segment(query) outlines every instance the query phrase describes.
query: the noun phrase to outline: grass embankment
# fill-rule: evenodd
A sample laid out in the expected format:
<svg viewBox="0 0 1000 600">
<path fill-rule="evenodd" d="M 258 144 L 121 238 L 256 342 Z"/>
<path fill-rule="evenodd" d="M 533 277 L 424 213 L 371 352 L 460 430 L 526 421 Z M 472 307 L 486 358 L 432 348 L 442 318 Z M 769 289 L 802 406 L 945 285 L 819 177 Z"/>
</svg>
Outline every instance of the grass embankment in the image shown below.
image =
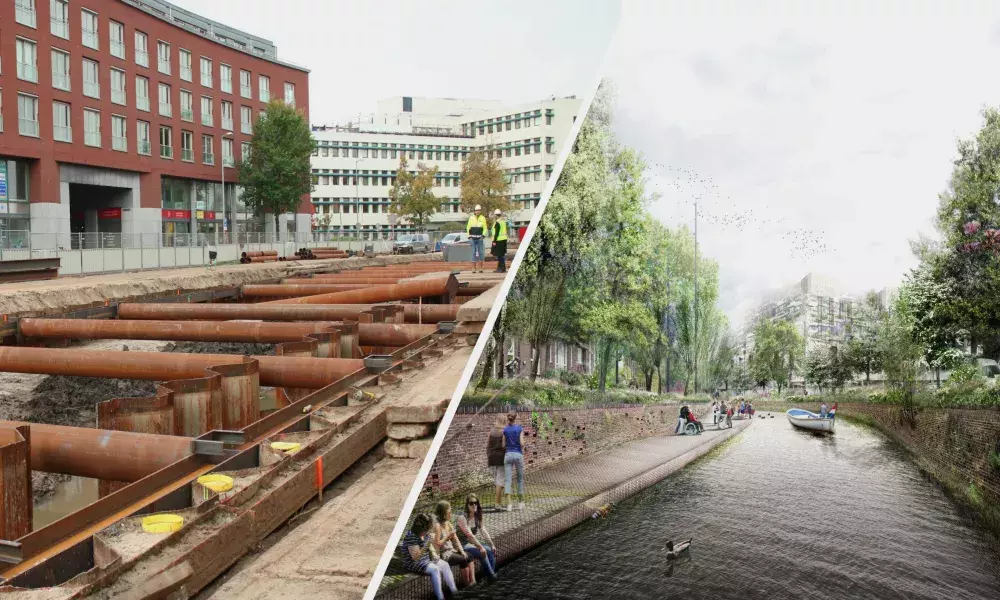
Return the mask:
<svg viewBox="0 0 1000 600">
<path fill-rule="evenodd" d="M 492 380 L 487 386 L 478 390 L 469 387 L 462 399 L 462 406 L 482 407 L 493 397 L 492 406 L 517 406 L 529 408 L 548 407 L 582 408 L 607 404 L 623 404 L 648 405 L 710 402 L 710 397 L 706 394 L 685 396 L 678 394 L 664 394 L 621 388 L 609 388 L 602 393 L 598 390 L 561 383 L 540 380 L 533 383 L 523 379 Z"/>
</svg>

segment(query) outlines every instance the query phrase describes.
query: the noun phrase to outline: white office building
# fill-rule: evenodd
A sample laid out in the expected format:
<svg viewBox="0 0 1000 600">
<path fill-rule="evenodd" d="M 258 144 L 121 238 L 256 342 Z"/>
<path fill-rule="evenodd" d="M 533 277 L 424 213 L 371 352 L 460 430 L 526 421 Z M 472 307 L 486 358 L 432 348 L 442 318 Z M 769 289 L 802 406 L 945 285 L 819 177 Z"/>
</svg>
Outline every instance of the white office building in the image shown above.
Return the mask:
<svg viewBox="0 0 1000 600">
<path fill-rule="evenodd" d="M 394 184 L 401 156 L 406 155 L 409 170 L 416 171 L 419 164 L 438 168 L 434 191 L 441 199 L 441 210 L 432 216 L 428 229 L 436 230 L 448 221 L 465 222 L 469 216 L 461 210 L 461 172 L 463 163 L 470 150 L 488 149 L 501 158 L 511 183 L 509 195 L 513 208 L 508 216 L 514 228 L 527 224 L 553 171 L 558 153 L 565 143 L 580 107 L 580 101 L 574 97 L 554 98 L 522 105 L 508 106 L 496 101 L 396 97 L 379 102 L 376 113 L 342 125 L 312 126 L 317 147 L 311 162 L 315 186 L 312 194 L 314 230 L 373 239 L 385 239 L 396 233 L 415 231 L 411 225 L 396 220 L 390 211 L 390 190 Z"/>
</svg>

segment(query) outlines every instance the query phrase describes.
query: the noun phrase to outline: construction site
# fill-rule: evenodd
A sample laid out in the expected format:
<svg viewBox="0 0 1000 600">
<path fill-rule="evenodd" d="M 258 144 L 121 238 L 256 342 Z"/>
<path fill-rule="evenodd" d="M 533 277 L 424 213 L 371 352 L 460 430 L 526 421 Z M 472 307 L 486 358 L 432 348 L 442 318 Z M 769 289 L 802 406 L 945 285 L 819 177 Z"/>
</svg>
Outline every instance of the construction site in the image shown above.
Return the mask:
<svg viewBox="0 0 1000 600">
<path fill-rule="evenodd" d="M 348 257 L 338 253 L 303 255 L 281 261 L 265 252 L 242 257 L 241 264 L 0 284 L 0 596 L 48 600 L 75 598 L 360 598 L 376 565 L 498 293 L 503 273 L 472 273 L 472 263 L 444 261 L 441 255 Z"/>
</svg>

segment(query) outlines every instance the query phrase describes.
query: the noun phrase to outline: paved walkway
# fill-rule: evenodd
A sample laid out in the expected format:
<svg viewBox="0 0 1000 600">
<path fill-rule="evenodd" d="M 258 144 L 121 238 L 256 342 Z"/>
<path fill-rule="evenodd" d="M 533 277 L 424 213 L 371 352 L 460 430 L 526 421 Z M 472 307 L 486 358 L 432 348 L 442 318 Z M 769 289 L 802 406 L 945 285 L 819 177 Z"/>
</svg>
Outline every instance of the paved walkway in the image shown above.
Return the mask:
<svg viewBox="0 0 1000 600">
<path fill-rule="evenodd" d="M 719 430 L 708 419 L 705 432 L 698 436 L 668 435 L 638 440 L 590 455 L 561 462 L 526 474 L 525 485 L 528 498 L 525 509 L 508 511 L 494 509 L 493 488 L 477 490 L 477 494 L 484 506 L 485 527 L 499 546 L 505 543 L 499 539 L 516 540 L 516 546 L 527 548 L 545 539 L 553 528 L 567 528 L 576 522 L 573 518 L 559 519 L 560 512 L 586 504 L 588 514 L 604 502 L 603 493 L 635 483 L 635 487 L 626 492 L 610 495 L 625 497 L 668 475 L 750 425 L 752 420 L 733 420 L 733 429 Z M 382 589 L 386 590 L 406 574 L 396 557 L 382 582 Z M 501 558 L 507 553 L 501 547 Z"/>
</svg>

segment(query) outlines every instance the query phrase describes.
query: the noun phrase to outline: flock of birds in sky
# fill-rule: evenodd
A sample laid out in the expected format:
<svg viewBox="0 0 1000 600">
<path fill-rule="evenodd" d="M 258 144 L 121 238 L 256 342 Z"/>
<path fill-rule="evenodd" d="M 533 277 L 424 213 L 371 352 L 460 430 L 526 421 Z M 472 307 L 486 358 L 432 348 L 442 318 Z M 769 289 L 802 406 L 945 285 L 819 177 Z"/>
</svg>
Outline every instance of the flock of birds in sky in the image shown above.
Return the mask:
<svg viewBox="0 0 1000 600">
<path fill-rule="evenodd" d="M 658 189 L 664 199 L 690 206 L 690 218 L 693 225 L 695 203 L 697 203 L 699 226 L 709 225 L 713 229 L 736 235 L 747 234 L 753 229 L 757 234 L 780 238 L 787 244 L 790 256 L 802 260 L 809 260 L 833 249 L 825 242 L 823 231 L 799 228 L 788 222 L 787 217 L 770 210 L 766 204 L 760 209 L 749 208 L 741 210 L 737 202 L 723 191 L 719 185 L 709 176 L 703 175 L 689 168 L 654 163 L 650 165 L 657 177 L 653 182 L 668 189 Z"/>
</svg>

